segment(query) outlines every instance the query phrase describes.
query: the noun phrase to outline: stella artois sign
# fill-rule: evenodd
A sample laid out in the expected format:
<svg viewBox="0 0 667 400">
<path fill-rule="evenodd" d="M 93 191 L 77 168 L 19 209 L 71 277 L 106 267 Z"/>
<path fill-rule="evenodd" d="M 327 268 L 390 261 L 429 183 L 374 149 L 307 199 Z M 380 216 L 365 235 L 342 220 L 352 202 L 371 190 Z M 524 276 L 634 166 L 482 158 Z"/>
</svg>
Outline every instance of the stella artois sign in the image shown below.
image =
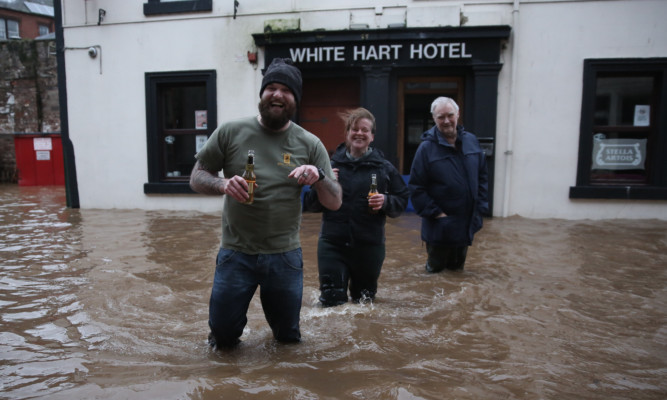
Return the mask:
<svg viewBox="0 0 667 400">
<path fill-rule="evenodd" d="M 646 139 L 595 139 L 593 149 L 593 164 L 592 169 L 620 170 L 639 169 L 644 169 L 646 150 Z"/>
</svg>

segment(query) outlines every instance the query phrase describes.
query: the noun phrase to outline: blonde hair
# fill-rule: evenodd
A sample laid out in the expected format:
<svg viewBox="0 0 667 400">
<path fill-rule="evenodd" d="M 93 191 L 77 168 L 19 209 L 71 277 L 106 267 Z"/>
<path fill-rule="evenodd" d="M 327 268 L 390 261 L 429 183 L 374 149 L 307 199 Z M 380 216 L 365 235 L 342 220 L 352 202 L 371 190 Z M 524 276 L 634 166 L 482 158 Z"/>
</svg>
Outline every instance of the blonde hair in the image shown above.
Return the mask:
<svg viewBox="0 0 667 400">
<path fill-rule="evenodd" d="M 374 115 L 368 110 L 362 107 L 357 108 L 338 113 L 345 123 L 345 132 L 348 132 L 353 125 L 360 119 L 367 119 L 372 122 L 372 127 L 371 132 L 375 135 L 376 128 L 376 124 Z"/>
</svg>

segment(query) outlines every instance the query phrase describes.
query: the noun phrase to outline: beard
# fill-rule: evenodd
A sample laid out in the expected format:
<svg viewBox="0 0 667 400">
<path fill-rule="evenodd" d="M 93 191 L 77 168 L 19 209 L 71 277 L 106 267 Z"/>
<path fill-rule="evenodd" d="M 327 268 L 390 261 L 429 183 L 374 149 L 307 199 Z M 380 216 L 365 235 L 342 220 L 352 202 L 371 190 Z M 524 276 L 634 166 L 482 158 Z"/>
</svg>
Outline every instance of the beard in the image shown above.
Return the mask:
<svg viewBox="0 0 667 400">
<path fill-rule="evenodd" d="M 272 100 L 268 99 L 261 99 L 258 105 L 258 107 L 262 122 L 266 127 L 272 130 L 279 130 L 285 126 L 296 111 L 296 105 L 291 102 L 284 103 L 284 107 L 278 112 L 274 112 L 271 106 Z"/>
</svg>

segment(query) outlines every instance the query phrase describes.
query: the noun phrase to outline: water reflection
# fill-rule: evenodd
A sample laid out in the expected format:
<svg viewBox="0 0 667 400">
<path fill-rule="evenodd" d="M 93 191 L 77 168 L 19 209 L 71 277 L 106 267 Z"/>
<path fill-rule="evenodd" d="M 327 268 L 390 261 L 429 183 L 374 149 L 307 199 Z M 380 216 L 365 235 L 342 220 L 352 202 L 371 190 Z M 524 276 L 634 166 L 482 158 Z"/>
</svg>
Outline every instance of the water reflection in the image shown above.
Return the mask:
<svg viewBox="0 0 667 400">
<path fill-rule="evenodd" d="M 580 399 L 661 399 L 667 397 L 667 292 L 667 221 L 572 221 L 513 218 L 488 220 L 475 241 L 464 272 L 427 275 L 423 269 L 425 251 L 419 239 L 419 219 L 410 214 L 389 222 L 387 229 L 388 252 L 375 303 L 321 309 L 317 304 L 316 246 L 320 216 L 304 215 L 302 239 L 306 269 L 302 326 L 303 344 L 278 346 L 273 340 L 257 299 L 253 300 L 242 345 L 237 350 L 215 353 L 206 346 L 208 299 L 220 232 L 219 216 L 199 213 L 128 210 L 68 210 L 62 188 L 24 188 L 0 185 L 0 379 L 3 398 L 206 399 L 323 399 L 346 398 L 383 399 Z"/>
</svg>

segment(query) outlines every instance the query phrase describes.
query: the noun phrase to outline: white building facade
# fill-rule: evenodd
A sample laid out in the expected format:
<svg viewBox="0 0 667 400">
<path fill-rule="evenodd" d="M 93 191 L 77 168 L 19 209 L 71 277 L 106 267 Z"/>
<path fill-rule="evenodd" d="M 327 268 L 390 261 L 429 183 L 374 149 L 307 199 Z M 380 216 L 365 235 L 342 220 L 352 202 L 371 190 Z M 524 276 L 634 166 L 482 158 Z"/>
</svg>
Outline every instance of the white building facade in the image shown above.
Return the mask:
<svg viewBox="0 0 667 400">
<path fill-rule="evenodd" d="M 421 133 L 431 126 L 429 103 L 441 94 L 456 99 L 461 108 L 461 124 L 478 136 L 487 153 L 490 172 L 493 216 L 519 215 L 531 218 L 598 219 L 606 218 L 667 219 L 667 23 L 667 0 L 398 0 L 394 1 L 344 0 L 317 1 L 221 0 L 168 1 L 63 0 L 55 6 L 60 32 L 59 49 L 66 79 L 62 89 L 67 123 L 63 124 L 69 201 L 83 208 L 129 208 L 216 211 L 222 207 L 222 198 L 192 194 L 187 182 L 196 150 L 223 121 L 256 114 L 263 68 L 275 57 L 292 57 L 304 75 L 304 93 L 295 121 L 320 137 L 330 151 L 343 139 L 343 127 L 336 115 L 339 110 L 362 106 L 374 112 L 378 127 L 375 144 L 406 176 Z"/>
</svg>

